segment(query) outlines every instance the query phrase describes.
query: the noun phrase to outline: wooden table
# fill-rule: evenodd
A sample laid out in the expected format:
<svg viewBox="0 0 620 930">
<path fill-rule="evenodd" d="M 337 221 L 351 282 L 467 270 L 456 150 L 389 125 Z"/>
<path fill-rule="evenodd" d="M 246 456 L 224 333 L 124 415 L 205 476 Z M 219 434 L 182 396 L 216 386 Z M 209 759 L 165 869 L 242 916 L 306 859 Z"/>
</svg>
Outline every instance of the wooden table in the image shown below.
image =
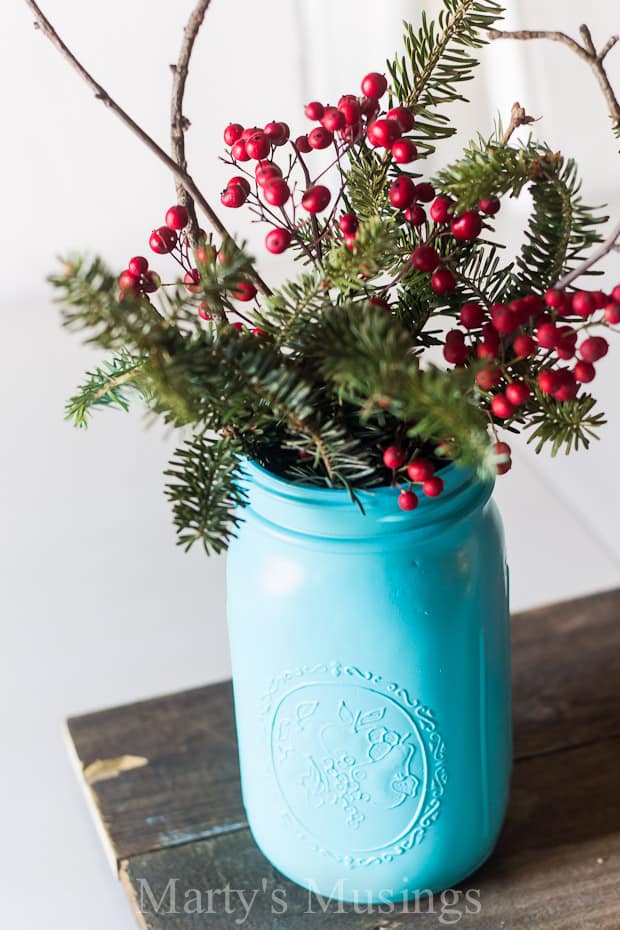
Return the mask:
<svg viewBox="0 0 620 930">
<path fill-rule="evenodd" d="M 276 873 L 256 848 L 247 828 L 240 796 L 230 682 L 218 684 L 70 719 L 67 726 L 82 778 L 114 868 L 124 886 L 140 927 L 152 930 L 195 930 L 243 927 L 247 930 L 303 930 L 308 927 L 374 930 L 402 927 L 516 928 L 603 930 L 620 927 L 620 590 L 517 615 L 513 618 L 515 765 L 509 814 L 497 850 L 488 863 L 449 898 L 418 902 L 418 913 L 355 912 L 313 898 Z M 480 913 L 464 896 L 467 890 L 479 891 Z"/>
</svg>

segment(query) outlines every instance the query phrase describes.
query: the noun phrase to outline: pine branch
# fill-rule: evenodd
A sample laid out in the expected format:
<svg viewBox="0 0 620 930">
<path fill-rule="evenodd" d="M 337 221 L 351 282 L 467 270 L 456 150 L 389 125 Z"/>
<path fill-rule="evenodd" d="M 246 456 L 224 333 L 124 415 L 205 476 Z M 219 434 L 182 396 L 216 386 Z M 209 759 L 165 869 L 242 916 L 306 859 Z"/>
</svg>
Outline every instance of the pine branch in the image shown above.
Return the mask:
<svg viewBox="0 0 620 930">
<path fill-rule="evenodd" d="M 152 396 L 146 385 L 144 375 L 144 360 L 131 354 L 123 349 L 115 356 L 105 361 L 91 372 L 87 372 L 86 379 L 68 401 L 65 410 L 66 419 L 71 420 L 76 427 L 83 428 L 87 427 L 94 408 L 111 407 L 128 412 L 130 395 L 134 393 L 145 402 Z"/>
<path fill-rule="evenodd" d="M 241 450 L 239 444 L 230 438 L 212 439 L 200 433 L 176 450 L 169 467 L 163 474 L 172 480 L 166 485 L 166 494 L 173 506 L 174 522 L 177 528 L 177 543 L 187 551 L 195 542 L 201 542 L 207 554 L 220 552 L 226 549 L 242 520 L 237 511 L 246 504 L 246 497 L 236 481 Z"/>
<path fill-rule="evenodd" d="M 535 451 L 539 454 L 546 445 L 551 445 L 551 455 L 555 456 L 563 447 L 566 454 L 583 448 L 588 449 L 592 439 L 599 439 L 598 432 L 606 423 L 604 413 L 591 413 L 597 402 L 590 394 L 583 394 L 574 400 L 560 403 L 537 390 L 536 395 L 538 410 L 527 421 L 526 428 L 534 430 L 528 439 L 528 443 L 536 443 Z"/>
</svg>

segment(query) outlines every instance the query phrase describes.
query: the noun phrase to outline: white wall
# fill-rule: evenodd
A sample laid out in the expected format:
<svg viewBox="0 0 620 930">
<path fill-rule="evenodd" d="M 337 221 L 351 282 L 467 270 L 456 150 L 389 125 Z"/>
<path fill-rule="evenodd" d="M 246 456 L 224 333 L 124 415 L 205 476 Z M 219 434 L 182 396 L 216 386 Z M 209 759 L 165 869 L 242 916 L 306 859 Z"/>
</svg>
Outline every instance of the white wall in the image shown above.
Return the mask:
<svg viewBox="0 0 620 930">
<path fill-rule="evenodd" d="M 0 117 L 3 125 L 0 319 L 2 336 L 1 403 L 3 449 L 1 460 L 3 649 L 1 682 L 5 756 L 2 822 L 5 828 L 0 875 L 14 870 L 7 925 L 36 926 L 28 910 L 33 891 L 22 884 L 23 862 L 42 879 L 34 894 L 45 906 L 47 930 L 129 928 L 134 926 L 119 889 L 110 878 L 60 743 L 61 720 L 68 714 L 225 677 L 229 673 L 224 621 L 223 561 L 176 550 L 160 475 L 175 440 L 157 428 L 143 430 L 140 413 L 99 415 L 87 435 L 75 432 L 61 419 L 64 399 L 97 355 L 61 330 L 44 278 L 57 254 L 72 249 L 98 251 L 119 268 L 128 256 L 144 250 L 147 235 L 174 197 L 167 174 L 90 94 L 32 25 L 25 5 L 14 1 L 3 10 Z M 355 89 L 362 74 L 381 65 L 399 38 L 401 17 L 416 15 L 419 3 L 311 0 L 246 2 L 215 0 L 192 69 L 186 110 L 192 121 L 189 150 L 196 178 L 215 199 L 227 172 L 217 161 L 225 122 L 290 118 L 302 127 L 304 101 Z M 619 498 L 615 488 L 620 446 L 620 406 L 616 357 L 611 355 L 595 382 L 610 421 L 600 445 L 589 454 L 553 463 L 519 444 L 514 471 L 498 485 L 497 496 L 506 519 L 516 609 L 613 585 L 620 579 Z M 505 115 L 516 98 L 543 119 L 535 129 L 555 146 L 574 153 L 584 168 L 586 199 L 611 202 L 620 215 L 617 157 L 594 78 L 564 47 L 502 44 L 486 50 L 481 80 L 470 88 L 475 105 L 457 112 L 465 134 L 489 127 L 498 108 Z M 100 80 L 159 140 L 167 141 L 168 64 L 175 58 L 190 3 L 158 4 L 110 0 L 102 7 L 70 0 L 46 0 L 45 10 Z M 549 0 L 543 5 L 526 0 L 511 4 L 513 25 L 560 27 L 575 33 L 584 11 L 576 0 Z M 586 11 L 597 40 L 620 28 L 615 0 L 601 0 Z M 610 72 L 620 88 L 620 51 L 610 56 Z M 509 225 L 519 228 L 522 210 L 515 205 Z M 275 260 L 264 262 L 265 276 L 277 275 Z"/>
</svg>

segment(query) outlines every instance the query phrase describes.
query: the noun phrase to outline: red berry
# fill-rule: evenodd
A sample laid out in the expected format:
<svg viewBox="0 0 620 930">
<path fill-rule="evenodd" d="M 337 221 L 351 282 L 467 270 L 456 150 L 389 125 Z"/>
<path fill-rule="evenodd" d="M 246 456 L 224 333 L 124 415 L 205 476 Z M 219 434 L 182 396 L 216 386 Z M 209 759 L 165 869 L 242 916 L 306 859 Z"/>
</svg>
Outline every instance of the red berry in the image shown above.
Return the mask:
<svg viewBox="0 0 620 930">
<path fill-rule="evenodd" d="M 301 206 L 308 212 L 314 214 L 321 212 L 328 206 L 331 198 L 331 194 L 328 188 L 322 185 L 314 185 L 305 192 L 302 197 Z"/>
<path fill-rule="evenodd" d="M 149 239 L 149 245 L 152 250 L 158 254 L 165 254 L 171 252 L 177 244 L 177 235 L 175 231 L 170 229 L 166 226 L 162 226 L 152 232 Z"/>
<path fill-rule="evenodd" d="M 491 412 L 497 417 L 501 419 L 508 419 L 514 412 L 514 406 L 504 394 L 500 393 L 494 396 L 491 401 Z"/>
<path fill-rule="evenodd" d="M 227 146 L 231 146 L 239 140 L 243 132 L 243 126 L 237 123 L 231 123 L 224 129 L 224 141 Z"/>
<path fill-rule="evenodd" d="M 229 208 L 239 208 L 244 204 L 247 198 L 247 194 L 244 188 L 239 184 L 230 184 L 222 193 L 220 198 L 222 205 L 223 205 Z"/>
<path fill-rule="evenodd" d="M 512 309 L 504 304 L 493 304 L 490 308 L 490 314 L 493 326 L 500 334 L 509 334 L 515 331 L 519 324 L 518 318 Z"/>
<path fill-rule="evenodd" d="M 564 325 L 558 328 L 557 332 L 558 334 L 556 346 L 556 353 L 559 358 L 563 360 L 567 360 L 571 358 L 575 355 L 577 334 L 571 326 Z"/>
<path fill-rule="evenodd" d="M 442 479 L 436 475 L 424 481 L 422 488 L 424 494 L 428 497 L 434 498 L 440 495 L 444 489 L 444 483 Z"/>
<path fill-rule="evenodd" d="M 232 329 L 237 332 L 241 332 L 242 331 L 244 327 L 242 323 L 240 322 L 233 322 L 231 325 Z"/>
<path fill-rule="evenodd" d="M 531 393 L 527 385 L 523 382 L 514 381 L 506 387 L 505 393 L 508 401 L 516 407 L 526 404 L 530 397 Z"/>
<path fill-rule="evenodd" d="M 245 176 L 240 175 L 234 176 L 227 182 L 227 187 L 234 185 L 239 185 L 247 196 L 250 194 L 251 188 L 250 184 L 248 180 Z"/>
<path fill-rule="evenodd" d="M 370 305 L 378 307 L 386 311 L 390 312 L 390 307 L 389 303 L 385 300 L 381 298 L 376 297 L 372 297 L 367 301 Z"/>
<path fill-rule="evenodd" d="M 385 94 L 388 84 L 384 75 L 376 72 L 371 72 L 364 77 L 361 83 L 361 89 L 363 94 L 367 97 L 377 100 Z"/>
<path fill-rule="evenodd" d="M 536 354 L 537 348 L 536 342 L 534 340 L 531 336 L 523 334 L 516 337 L 513 344 L 514 350 L 517 356 L 524 358 L 529 358 Z"/>
<path fill-rule="evenodd" d="M 544 309 L 544 304 L 542 299 L 540 296 L 533 294 L 529 294 L 522 298 L 524 304 L 527 309 L 529 317 L 535 319 L 543 313 Z"/>
<path fill-rule="evenodd" d="M 335 132 L 344 128 L 346 124 L 344 114 L 337 107 L 327 107 L 321 119 L 321 123 L 324 128 L 331 132 Z"/>
<path fill-rule="evenodd" d="M 497 458 L 496 467 L 496 471 L 498 475 L 506 474 L 510 469 L 512 465 L 511 452 L 511 448 L 507 443 L 501 442 L 496 442 L 493 447 L 493 450 Z"/>
<path fill-rule="evenodd" d="M 579 316 L 585 318 L 595 312 L 596 308 L 596 302 L 592 294 L 584 291 L 579 291 L 572 296 L 571 304 L 573 312 Z"/>
<path fill-rule="evenodd" d="M 484 391 L 488 391 L 500 384 L 502 376 L 500 369 L 496 368 L 487 368 L 478 372 L 475 379 L 479 387 Z"/>
<path fill-rule="evenodd" d="M 456 288 L 456 280 L 452 272 L 446 266 L 438 269 L 432 274 L 430 283 L 433 290 L 439 295 L 450 293 Z"/>
<path fill-rule="evenodd" d="M 466 360 L 468 356 L 468 349 L 464 342 L 455 340 L 447 341 L 443 349 L 443 357 L 449 364 L 458 365 L 462 365 Z"/>
<path fill-rule="evenodd" d="M 378 113 L 380 108 L 377 100 L 370 97 L 362 97 L 359 102 L 362 115 L 370 122 L 375 118 Z"/>
<path fill-rule="evenodd" d="M 434 473 L 434 465 L 427 459 L 420 458 L 412 461 L 407 467 L 407 473 L 410 480 L 414 482 L 423 482 L 431 478 Z"/>
<path fill-rule="evenodd" d="M 204 320 L 208 322 L 212 320 L 212 316 L 210 312 L 210 308 L 208 302 L 203 300 L 200 304 L 198 310 L 198 315 Z"/>
<path fill-rule="evenodd" d="M 265 245 L 268 251 L 273 254 L 279 254 L 285 251 L 291 243 L 291 232 L 285 228 L 276 228 L 268 232 L 265 238 Z"/>
<path fill-rule="evenodd" d="M 268 181 L 273 179 L 282 177 L 282 171 L 277 165 L 269 161 L 260 161 L 256 167 L 255 172 L 255 177 L 258 185 L 264 188 Z"/>
<path fill-rule="evenodd" d="M 429 203 L 435 198 L 435 190 L 432 184 L 428 182 L 422 182 L 416 185 L 416 199 L 423 203 Z"/>
<path fill-rule="evenodd" d="M 499 210 L 501 205 L 499 199 L 493 197 L 479 200 L 479 210 L 483 213 L 489 216 L 495 215 Z"/>
<path fill-rule="evenodd" d="M 382 147 L 390 150 L 393 144 L 401 135 L 400 127 L 396 121 L 383 118 L 371 122 L 368 127 L 367 134 L 369 143 L 374 147 Z"/>
<path fill-rule="evenodd" d="M 131 290 L 138 292 L 140 288 L 140 276 L 133 274 L 128 268 L 121 273 L 118 281 L 120 289 L 124 291 Z"/>
<path fill-rule="evenodd" d="M 555 324 L 548 322 L 543 322 L 536 328 L 536 337 L 539 346 L 546 349 L 553 349 L 557 344 L 559 332 Z"/>
<path fill-rule="evenodd" d="M 413 141 L 409 139 L 399 139 L 394 142 L 391 147 L 391 153 L 395 161 L 399 164 L 407 164 L 412 162 L 417 159 L 418 155 L 417 147 Z"/>
<path fill-rule="evenodd" d="M 614 325 L 620 323 L 620 303 L 613 300 L 606 305 L 605 310 L 605 318 L 608 323 Z M 129 265 L 131 271 L 131 262 Z"/>
<path fill-rule="evenodd" d="M 270 137 L 263 132 L 259 131 L 250 136 L 245 142 L 246 153 L 251 159 L 258 160 L 265 158 L 269 153 L 271 146 Z"/>
<path fill-rule="evenodd" d="M 216 250 L 212 245 L 206 244 L 197 247 L 195 251 L 196 260 L 201 264 L 206 264 L 214 262 L 216 258 Z"/>
<path fill-rule="evenodd" d="M 323 104 L 317 101 L 312 101 L 305 106 L 304 111 L 307 118 L 314 121 L 318 121 L 322 118 L 324 111 Z"/>
<path fill-rule="evenodd" d="M 413 204 L 415 197 L 415 183 L 408 177 L 401 175 L 392 183 L 389 193 L 389 198 L 391 205 L 398 209 L 405 209 Z"/>
<path fill-rule="evenodd" d="M 263 132 L 268 138 L 271 144 L 275 146 L 282 146 L 287 142 L 290 136 L 290 130 L 288 126 L 285 122 L 269 122 L 264 128 Z"/>
<path fill-rule="evenodd" d="M 183 280 L 186 286 L 187 290 L 191 292 L 195 292 L 198 288 L 201 278 L 198 269 L 194 268 L 184 274 Z"/>
<path fill-rule="evenodd" d="M 575 365 L 573 372 L 575 377 L 575 380 L 580 383 L 589 383 L 595 378 L 595 370 L 594 365 L 590 362 L 579 360 Z"/>
<path fill-rule="evenodd" d="M 236 286 L 231 292 L 233 298 L 240 301 L 245 302 L 251 301 L 256 295 L 256 289 L 251 282 L 241 281 Z"/>
<path fill-rule="evenodd" d="M 181 205 L 176 205 L 169 208 L 166 213 L 165 218 L 166 226 L 173 230 L 180 230 L 186 227 L 189 221 L 189 215 L 187 209 Z"/>
<path fill-rule="evenodd" d="M 361 119 L 361 108 L 358 99 L 353 95 L 345 95 L 338 101 L 338 108 L 343 114 L 346 126 L 352 127 L 357 125 Z"/>
<path fill-rule="evenodd" d="M 542 393 L 551 394 L 558 388 L 560 381 L 557 371 L 552 369 L 545 369 L 538 373 L 537 382 Z"/>
<path fill-rule="evenodd" d="M 418 497 L 412 490 L 405 490 L 400 492 L 398 499 L 398 505 L 402 511 L 413 511 L 418 505 Z"/>
<path fill-rule="evenodd" d="M 290 196 L 290 190 L 287 182 L 280 178 L 273 178 L 266 183 L 263 189 L 263 195 L 265 200 L 270 204 L 274 206 L 283 206 L 288 200 Z"/>
<path fill-rule="evenodd" d="M 401 447 L 393 445 L 386 448 L 383 453 L 383 462 L 386 467 L 392 470 L 399 469 L 404 464 L 406 457 L 405 451 Z"/>
<path fill-rule="evenodd" d="M 301 135 L 296 138 L 294 145 L 298 152 L 302 154 L 307 154 L 311 152 L 312 148 L 309 143 L 307 135 Z"/>
<path fill-rule="evenodd" d="M 609 344 L 605 338 L 597 336 L 591 336 L 582 343 L 579 350 L 581 356 L 585 361 L 593 363 L 604 357 L 608 353 Z"/>
<path fill-rule="evenodd" d="M 547 291 L 544 298 L 544 301 L 547 306 L 559 312 L 568 312 L 570 305 L 570 299 L 564 291 L 553 288 Z"/>
<path fill-rule="evenodd" d="M 346 246 L 349 250 L 353 251 L 355 247 L 356 234 L 348 234 L 344 236 L 344 242 Z"/>
<path fill-rule="evenodd" d="M 132 274 L 139 277 L 141 275 L 145 274 L 149 266 L 147 259 L 141 256 L 136 256 L 131 258 L 128 264 L 128 271 Z"/>
<path fill-rule="evenodd" d="M 470 241 L 476 239 L 480 234 L 482 227 L 482 221 L 480 215 L 475 211 L 468 211 L 452 220 L 450 226 L 452 234 L 456 239 L 464 241 Z"/>
<path fill-rule="evenodd" d="M 340 229 L 344 235 L 352 235 L 356 233 L 359 226 L 359 222 L 357 216 L 353 213 L 342 214 L 338 221 L 338 224 Z"/>
<path fill-rule="evenodd" d="M 429 210 L 430 218 L 436 223 L 444 223 L 448 222 L 450 218 L 451 208 L 453 204 L 451 198 L 440 196 L 433 201 Z"/>
<path fill-rule="evenodd" d="M 576 395 L 578 391 L 578 385 L 574 373 L 567 369 L 562 369 L 557 371 L 557 381 L 555 389 L 552 393 L 554 398 L 562 403 L 573 399 Z"/>
<path fill-rule="evenodd" d="M 530 315 L 528 307 L 523 299 L 516 299 L 511 301 L 508 305 L 513 314 L 514 319 L 516 324 L 515 328 L 528 322 Z"/>
<path fill-rule="evenodd" d="M 312 130 L 308 134 L 308 142 L 311 148 L 317 150 L 325 149 L 331 145 L 333 141 L 333 133 L 321 126 L 319 126 Z"/>
<path fill-rule="evenodd" d="M 254 336 L 258 337 L 262 337 L 262 336 L 267 334 L 265 330 L 263 328 L 259 327 L 255 327 L 251 329 L 251 332 Z"/>
<path fill-rule="evenodd" d="M 410 109 L 402 106 L 397 106 L 388 111 L 387 118 L 395 120 L 399 125 L 402 132 L 406 133 L 412 130 L 415 124 L 415 117 Z"/>
<path fill-rule="evenodd" d="M 484 343 L 489 347 L 493 349 L 494 353 L 498 352 L 500 345 L 500 338 L 492 323 L 486 323 L 482 326 L 481 330 Z"/>
<path fill-rule="evenodd" d="M 252 127 L 248 127 L 244 129 L 241 135 L 240 139 L 245 141 L 253 135 L 262 132 L 261 128 L 257 126 Z"/>
<path fill-rule="evenodd" d="M 248 161 L 250 157 L 246 149 L 246 144 L 244 140 L 240 139 L 231 147 L 231 155 L 233 159 L 238 162 L 243 162 Z"/>
<path fill-rule="evenodd" d="M 463 305 L 460 311 L 459 318 L 462 325 L 467 329 L 476 329 L 480 327 L 484 321 L 485 317 L 485 311 L 481 306 L 472 302 L 470 302 Z"/>
<path fill-rule="evenodd" d="M 617 302 L 620 303 L 620 284 L 616 285 L 612 291 L 611 296 L 612 299 Z"/>
<path fill-rule="evenodd" d="M 412 226 L 417 227 L 424 225 L 427 220 L 426 212 L 422 206 L 418 204 L 404 210 L 404 217 Z"/>
<path fill-rule="evenodd" d="M 440 261 L 440 257 L 436 250 L 429 246 L 419 246 L 413 252 L 411 260 L 413 265 L 418 271 L 430 273 L 437 267 Z"/>
</svg>

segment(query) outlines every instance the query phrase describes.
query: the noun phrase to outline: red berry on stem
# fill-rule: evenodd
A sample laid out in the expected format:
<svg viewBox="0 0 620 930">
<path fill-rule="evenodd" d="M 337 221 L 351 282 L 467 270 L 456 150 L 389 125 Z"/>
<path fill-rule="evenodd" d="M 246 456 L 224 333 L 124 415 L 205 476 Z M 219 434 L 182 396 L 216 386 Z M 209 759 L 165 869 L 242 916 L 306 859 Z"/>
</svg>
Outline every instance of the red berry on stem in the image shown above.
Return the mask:
<svg viewBox="0 0 620 930">
<path fill-rule="evenodd" d="M 452 272 L 446 266 L 438 269 L 432 274 L 430 283 L 433 290 L 438 294 L 444 294 L 451 293 L 456 287 L 456 280 Z"/>
<path fill-rule="evenodd" d="M 564 325 L 558 328 L 557 333 L 556 353 L 558 357 L 563 360 L 567 360 L 571 358 L 575 355 L 577 334 L 571 326 Z"/>
<path fill-rule="evenodd" d="M 454 218 L 450 225 L 452 234 L 456 239 L 464 241 L 470 241 L 476 239 L 480 234 L 482 227 L 482 221 L 480 215 L 475 211 L 467 211 L 458 217 Z"/>
<path fill-rule="evenodd" d="M 260 161 L 255 170 L 255 176 L 257 183 L 260 187 L 264 187 L 270 180 L 282 177 L 282 170 L 275 164 L 268 161 Z"/>
<path fill-rule="evenodd" d="M 510 469 L 512 465 L 511 454 L 511 448 L 506 442 L 496 442 L 493 446 L 493 450 L 498 460 L 496 463 L 496 471 L 498 475 L 506 474 Z"/>
<path fill-rule="evenodd" d="M 428 497 L 434 498 L 440 495 L 444 489 L 444 482 L 439 476 L 433 476 L 424 481 L 422 488 L 424 494 Z"/>
<path fill-rule="evenodd" d="M 264 128 L 263 132 L 268 138 L 271 144 L 275 146 L 282 146 L 287 142 L 290 136 L 290 130 L 287 124 L 283 122 L 269 122 Z"/>
<path fill-rule="evenodd" d="M 579 360 L 575 365 L 573 372 L 577 382 L 582 383 L 589 383 L 595 378 L 595 369 L 593 363 L 582 360 Z"/>
<path fill-rule="evenodd" d="M 573 399 L 576 395 L 578 391 L 578 385 L 574 373 L 567 369 L 561 369 L 557 371 L 557 384 L 551 395 L 560 402 L 565 402 Z"/>
<path fill-rule="evenodd" d="M 273 178 L 266 183 L 263 189 L 263 195 L 265 200 L 270 204 L 274 206 L 283 206 L 288 200 L 290 196 L 290 190 L 287 182 L 280 178 Z"/>
<path fill-rule="evenodd" d="M 405 451 L 399 446 L 394 445 L 386 448 L 383 453 L 383 462 L 386 467 L 392 470 L 399 469 L 404 464 L 406 457 Z"/>
<path fill-rule="evenodd" d="M 491 198 L 484 198 L 479 201 L 479 210 L 483 213 L 489 216 L 495 215 L 500 209 L 501 204 L 498 198 L 493 197 Z"/>
<path fill-rule="evenodd" d="M 428 203 L 434 199 L 435 195 L 435 190 L 432 184 L 428 182 L 421 182 L 416 185 L 416 198 L 419 202 Z"/>
<path fill-rule="evenodd" d="M 250 282 L 240 281 L 231 292 L 233 298 L 240 301 L 245 302 L 251 301 L 255 297 L 257 292 L 255 286 Z"/>
<path fill-rule="evenodd" d="M 436 223 L 444 223 L 449 222 L 451 210 L 453 203 L 451 199 L 443 196 L 438 196 L 433 202 L 429 210 L 429 214 L 432 220 Z"/>
<path fill-rule="evenodd" d="M 133 274 L 128 268 L 121 273 L 119 277 L 119 287 L 124 291 L 131 290 L 138 292 L 140 288 L 140 276 Z"/>
<path fill-rule="evenodd" d="M 245 142 L 246 154 L 252 159 L 259 160 L 265 158 L 269 153 L 271 146 L 270 138 L 264 132 L 260 131 L 250 136 Z"/>
<path fill-rule="evenodd" d="M 409 139 L 398 139 L 391 145 L 391 153 L 395 161 L 399 164 L 407 164 L 412 162 L 418 158 L 418 151 L 417 147 L 413 141 Z"/>
<path fill-rule="evenodd" d="M 485 317 L 485 311 L 481 306 L 473 302 L 470 302 L 463 305 L 460 311 L 459 318 L 462 325 L 467 329 L 476 329 L 480 327 L 484 321 Z"/>
<path fill-rule="evenodd" d="M 136 256 L 131 258 L 128 264 L 128 271 L 132 274 L 139 277 L 147 272 L 149 265 L 148 260 L 142 256 Z"/>
<path fill-rule="evenodd" d="M 412 226 L 417 227 L 424 225 L 427 220 L 426 212 L 422 206 L 418 204 L 404 210 L 404 217 Z"/>
<path fill-rule="evenodd" d="M 616 285 L 612 291 L 611 296 L 612 299 L 617 302 L 620 303 L 620 284 Z"/>
<path fill-rule="evenodd" d="M 513 344 L 514 351 L 518 357 L 527 358 L 534 356 L 537 350 L 537 346 L 535 340 L 529 335 L 524 334 L 516 337 Z"/>
<path fill-rule="evenodd" d="M 605 310 L 605 320 L 610 324 L 614 325 L 620 323 L 620 303 L 613 300 L 606 305 Z M 131 262 L 129 267 L 131 271 Z"/>
<path fill-rule="evenodd" d="M 544 309 L 544 303 L 541 297 L 535 294 L 529 294 L 522 298 L 524 304 L 527 309 L 529 317 L 535 319 L 543 313 Z"/>
<path fill-rule="evenodd" d="M 376 297 L 372 297 L 367 301 L 370 305 L 378 307 L 386 311 L 390 312 L 390 307 L 389 303 L 385 300 L 381 298 Z"/>
<path fill-rule="evenodd" d="M 437 251 L 433 248 L 429 246 L 419 246 L 413 251 L 411 260 L 413 265 L 418 271 L 430 273 L 435 270 L 440 261 L 440 257 Z"/>
<path fill-rule="evenodd" d="M 203 300 L 200 304 L 198 310 L 198 315 L 204 320 L 208 322 L 212 320 L 212 316 L 210 312 L 210 308 L 208 302 Z"/>
<path fill-rule="evenodd" d="M 251 188 L 250 184 L 248 180 L 245 176 L 240 175 L 234 176 L 227 182 L 227 187 L 234 185 L 239 185 L 247 196 L 250 194 Z"/>
<path fill-rule="evenodd" d="M 553 349 L 557 344 L 559 333 L 555 324 L 548 322 L 543 322 L 536 328 L 536 337 L 539 346 L 546 349 Z"/>
<path fill-rule="evenodd" d="M 177 244 L 177 235 L 175 231 L 170 229 L 166 226 L 162 226 L 152 232 L 149 239 L 149 245 L 152 250 L 158 254 L 165 254 L 171 252 Z"/>
<path fill-rule="evenodd" d="M 352 95 L 345 95 L 338 101 L 338 108 L 343 114 L 346 125 L 350 127 L 355 126 L 361 121 L 361 108 L 358 99 Z"/>
<path fill-rule="evenodd" d="M 312 101 L 305 106 L 304 111 L 307 118 L 314 121 L 318 121 L 322 118 L 324 111 L 324 105 L 317 101 Z"/>
<path fill-rule="evenodd" d="M 398 209 L 405 209 L 413 204 L 415 197 L 415 183 L 408 177 L 401 174 L 392 184 L 389 191 L 389 198 L 391 205 Z"/>
<path fill-rule="evenodd" d="M 327 107 L 321 119 L 321 123 L 324 128 L 332 132 L 335 132 L 344 128 L 346 124 L 344 114 L 337 107 Z"/>
<path fill-rule="evenodd" d="M 488 391 L 500 384 L 502 376 L 500 369 L 496 368 L 486 368 L 478 372 L 475 378 L 476 382 L 481 389 L 485 391 Z"/>
<path fill-rule="evenodd" d="M 367 134 L 369 143 L 374 147 L 382 147 L 387 149 L 391 149 L 392 145 L 401 135 L 400 127 L 396 121 L 383 118 L 371 122 L 368 127 Z"/>
<path fill-rule="evenodd" d="M 506 387 L 505 394 L 510 403 L 517 407 L 526 404 L 530 397 L 531 393 L 527 385 L 523 382 L 514 381 Z"/>
<path fill-rule="evenodd" d="M 195 292 L 199 283 L 201 279 L 198 269 L 194 268 L 184 274 L 183 280 L 186 286 L 187 290 L 191 292 Z"/>
<path fill-rule="evenodd" d="M 291 232 L 285 228 L 276 228 L 268 232 L 265 238 L 265 245 L 268 251 L 273 254 L 279 254 L 285 251 L 291 243 Z"/>
<path fill-rule="evenodd" d="M 333 142 L 333 133 L 321 126 L 311 130 L 308 134 L 308 142 L 311 148 L 317 150 L 327 149 Z"/>
<path fill-rule="evenodd" d="M 434 466 L 428 459 L 419 458 L 412 461 L 407 467 L 407 473 L 410 480 L 414 482 L 424 482 L 433 476 L 434 472 Z"/>
<path fill-rule="evenodd" d="M 398 505 L 400 509 L 407 512 L 415 509 L 418 505 L 418 496 L 411 490 L 404 490 L 399 494 L 398 501 Z"/>
<path fill-rule="evenodd" d="M 246 144 L 244 140 L 240 139 L 231 147 L 231 155 L 234 160 L 240 162 L 248 161 L 250 157 L 246 149 Z"/>
<path fill-rule="evenodd" d="M 514 412 L 514 407 L 506 395 L 499 393 L 494 396 L 491 401 L 491 412 L 497 417 L 501 419 L 508 419 Z"/>
<path fill-rule="evenodd" d="M 307 154 L 311 152 L 312 148 L 309 143 L 307 135 L 301 135 L 296 138 L 295 143 L 295 147 L 299 153 L 303 154 Z"/>
<path fill-rule="evenodd" d="M 509 334 L 513 332 L 518 328 L 519 322 L 518 318 L 512 309 L 504 304 L 493 304 L 490 308 L 490 314 L 493 326 L 500 333 L 505 334 Z"/>
<path fill-rule="evenodd" d="M 355 213 L 348 213 L 341 216 L 338 221 L 339 228 L 344 235 L 352 235 L 357 232 L 359 225 L 358 219 Z"/>
<path fill-rule="evenodd" d="M 167 211 L 165 217 L 166 226 L 173 230 L 180 230 L 186 227 L 189 221 L 189 215 L 187 209 L 182 205 L 176 205 L 170 207 Z"/>
<path fill-rule="evenodd" d="M 415 118 L 412 112 L 409 108 L 401 106 L 397 106 L 388 111 L 387 118 L 395 120 L 399 125 L 402 132 L 406 133 L 412 130 L 415 124 Z"/>
<path fill-rule="evenodd" d="M 227 146 L 232 146 L 240 139 L 244 129 L 239 123 L 231 123 L 224 129 L 224 141 Z"/>
<path fill-rule="evenodd" d="M 579 291 L 572 296 L 571 303 L 573 312 L 581 317 L 585 318 L 591 315 L 597 309 L 595 300 L 592 294 L 584 291 Z"/>
<path fill-rule="evenodd" d="M 156 272 L 150 270 L 145 273 L 142 289 L 145 293 L 154 293 L 161 287 L 161 280 L 159 276 Z"/>
<path fill-rule="evenodd" d="M 222 193 L 220 198 L 221 204 L 229 208 L 239 208 L 244 204 L 247 198 L 247 194 L 244 188 L 239 184 L 230 184 Z"/>
<path fill-rule="evenodd" d="M 387 90 L 387 80 L 384 75 L 376 72 L 371 72 L 362 79 L 361 86 L 362 93 L 367 97 L 377 100 L 383 96 Z"/>
<path fill-rule="evenodd" d="M 316 214 L 324 210 L 328 205 L 331 198 L 331 194 L 328 188 L 322 185 L 314 185 L 303 194 L 301 204 L 304 209 L 309 213 Z"/>
<path fill-rule="evenodd" d="M 196 260 L 201 264 L 213 263 L 216 258 L 216 250 L 211 244 L 205 244 L 197 247 L 195 251 Z"/>
<path fill-rule="evenodd" d="M 605 338 L 597 336 L 591 336 L 582 343 L 579 349 L 581 357 L 586 361 L 592 363 L 597 361 L 604 357 L 608 352 L 609 344 Z"/>
<path fill-rule="evenodd" d="M 557 388 L 559 385 L 558 371 L 551 369 L 545 369 L 538 373 L 537 379 L 538 385 L 542 393 L 552 394 Z"/>
<path fill-rule="evenodd" d="M 544 301 L 547 306 L 561 313 L 566 312 L 570 309 L 570 299 L 564 291 L 553 288 L 547 291 L 544 298 Z"/>
</svg>

